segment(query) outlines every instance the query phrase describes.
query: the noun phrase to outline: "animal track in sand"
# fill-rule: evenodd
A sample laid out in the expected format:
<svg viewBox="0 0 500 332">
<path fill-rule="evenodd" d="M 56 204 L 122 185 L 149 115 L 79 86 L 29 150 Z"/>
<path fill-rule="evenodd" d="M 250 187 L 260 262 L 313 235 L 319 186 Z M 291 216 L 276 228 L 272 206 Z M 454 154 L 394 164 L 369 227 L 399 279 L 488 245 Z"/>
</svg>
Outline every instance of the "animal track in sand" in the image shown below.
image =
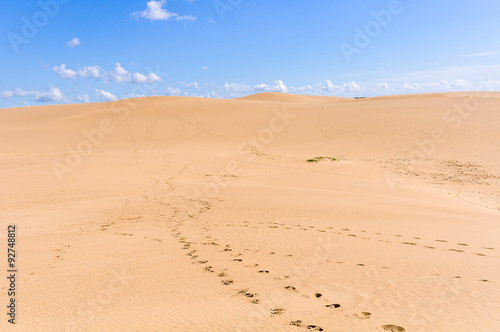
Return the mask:
<svg viewBox="0 0 500 332">
<path fill-rule="evenodd" d="M 391 324 L 389 324 L 381 326 L 382 329 L 386 331 L 395 332 L 404 332 L 407 330 L 403 328 L 403 327 Z"/>
<path fill-rule="evenodd" d="M 403 242 L 403 244 L 415 246 L 418 244 L 411 242 Z"/>
<path fill-rule="evenodd" d="M 266 274 L 270 272 L 267 270 L 261 270 L 257 272 L 260 273 L 266 273 Z"/>
<path fill-rule="evenodd" d="M 437 242 L 447 242 L 449 241 L 443 240 L 434 240 Z"/>
<path fill-rule="evenodd" d="M 297 292 L 296 287 L 292 286 L 285 286 L 284 288 L 287 290 L 295 292 Z"/>
<path fill-rule="evenodd" d="M 320 293 L 316 293 L 314 294 L 316 298 L 319 298 L 323 295 Z"/>
<path fill-rule="evenodd" d="M 449 251 L 460 252 L 465 252 L 463 250 L 455 249 L 448 249 Z"/>
<path fill-rule="evenodd" d="M 338 304 L 327 304 L 329 305 L 325 305 L 325 307 L 330 308 L 338 308 L 342 305 Z"/>
<path fill-rule="evenodd" d="M 234 281 L 232 280 L 223 280 L 221 281 L 223 285 L 230 285 L 234 283 Z"/>
<path fill-rule="evenodd" d="M 468 244 L 462 243 L 457 243 L 457 245 L 464 246 L 468 246 Z"/>
</svg>

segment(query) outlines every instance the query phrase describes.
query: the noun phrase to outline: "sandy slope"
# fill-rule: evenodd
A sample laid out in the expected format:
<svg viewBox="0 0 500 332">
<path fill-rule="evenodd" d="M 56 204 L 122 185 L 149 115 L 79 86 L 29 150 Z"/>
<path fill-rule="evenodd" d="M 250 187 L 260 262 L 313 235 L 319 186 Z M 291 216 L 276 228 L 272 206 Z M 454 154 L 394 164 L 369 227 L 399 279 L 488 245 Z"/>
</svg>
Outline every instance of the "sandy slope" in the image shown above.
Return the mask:
<svg viewBox="0 0 500 332">
<path fill-rule="evenodd" d="M 310 330 L 341 331 L 405 331 L 500 331 L 500 148 L 500 93 L 478 94 L 467 93 L 394 96 L 359 100 L 266 93 L 233 100 L 215 100 L 175 97 L 157 97 L 98 104 L 49 106 L 0 110 L 0 219 L 5 231 L 7 224 L 18 224 L 18 263 L 17 331 L 303 331 Z M 2 283 L 1 305 L 7 305 L 7 283 Z M 3 316 L 0 330 L 14 330 Z M 321 156 L 337 158 L 310 162 L 306 160 Z M 6 231 L 0 235 L 5 248 Z"/>
</svg>

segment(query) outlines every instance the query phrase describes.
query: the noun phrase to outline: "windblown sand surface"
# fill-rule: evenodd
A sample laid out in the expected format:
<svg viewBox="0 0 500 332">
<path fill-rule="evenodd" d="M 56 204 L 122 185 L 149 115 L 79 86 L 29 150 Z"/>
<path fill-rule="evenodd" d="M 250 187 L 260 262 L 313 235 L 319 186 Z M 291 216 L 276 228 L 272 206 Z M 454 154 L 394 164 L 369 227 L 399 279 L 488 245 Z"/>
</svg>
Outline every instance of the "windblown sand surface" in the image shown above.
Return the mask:
<svg viewBox="0 0 500 332">
<path fill-rule="evenodd" d="M 157 97 L 98 104 L 48 106 L 0 110 L 0 214 L 4 273 L 6 269 L 6 225 L 17 224 L 18 284 L 16 331 L 405 331 L 500 331 L 500 93 L 481 94 L 463 93 L 396 96 L 363 99 L 329 98 L 268 93 L 232 100 L 215 100 L 175 97 Z M 3 308 L 8 304 L 7 281 L 3 278 L 0 300 Z M 0 326 L 1 331 L 13 331 L 4 313 Z"/>
</svg>

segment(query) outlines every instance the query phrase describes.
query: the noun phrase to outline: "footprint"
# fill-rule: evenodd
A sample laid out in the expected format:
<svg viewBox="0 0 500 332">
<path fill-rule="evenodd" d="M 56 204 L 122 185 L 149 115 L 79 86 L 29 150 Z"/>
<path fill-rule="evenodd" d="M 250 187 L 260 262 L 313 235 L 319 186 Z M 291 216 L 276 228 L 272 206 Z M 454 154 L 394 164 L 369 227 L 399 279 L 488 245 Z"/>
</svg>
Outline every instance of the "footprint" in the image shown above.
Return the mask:
<svg viewBox="0 0 500 332">
<path fill-rule="evenodd" d="M 323 295 L 320 293 L 316 293 L 314 294 L 316 298 L 319 298 Z"/>
<path fill-rule="evenodd" d="M 278 315 L 282 315 L 286 310 L 282 308 L 278 308 L 274 309 L 271 309 L 271 315 L 274 316 Z"/>
<path fill-rule="evenodd" d="M 416 243 L 410 242 L 403 242 L 403 244 L 410 245 L 418 245 Z"/>
<path fill-rule="evenodd" d="M 460 252 L 465 252 L 463 250 L 453 249 L 449 249 L 449 251 Z"/>
<path fill-rule="evenodd" d="M 358 312 L 360 313 L 356 313 L 356 317 L 358 317 L 360 319 L 368 319 L 370 318 L 372 314 L 369 312 Z"/>
<path fill-rule="evenodd" d="M 296 287 L 292 286 L 288 286 L 284 287 L 284 288 L 290 291 L 296 291 Z"/>
<path fill-rule="evenodd" d="M 249 298 L 253 298 L 259 294 L 255 293 L 249 293 L 248 290 L 250 289 L 246 288 L 248 289 L 242 289 L 238 291 L 238 293 L 244 296 Z"/>
<path fill-rule="evenodd" d="M 435 247 L 429 246 L 424 246 L 425 248 L 434 249 L 435 249 Z"/>
<path fill-rule="evenodd" d="M 323 331 L 323 328 L 320 327 L 316 325 L 307 325 L 307 329 L 310 330 L 319 331 Z"/>
<path fill-rule="evenodd" d="M 437 242 L 447 242 L 449 241 L 443 240 L 434 240 Z"/>
<path fill-rule="evenodd" d="M 262 273 L 266 273 L 266 274 L 270 272 L 267 270 L 261 270 L 257 272 Z"/>
<path fill-rule="evenodd" d="M 332 308 L 339 308 L 340 306 L 340 304 L 328 304 L 330 305 L 325 305 L 325 307 Z"/>
<path fill-rule="evenodd" d="M 469 246 L 467 244 L 463 243 L 457 243 L 457 245 L 464 246 Z"/>
<path fill-rule="evenodd" d="M 223 280 L 221 281 L 223 285 L 229 285 L 234 283 L 234 281 L 232 280 Z"/>
<path fill-rule="evenodd" d="M 381 326 L 385 331 L 398 332 L 405 332 L 406 330 L 402 327 L 396 325 L 390 324 Z"/>
</svg>

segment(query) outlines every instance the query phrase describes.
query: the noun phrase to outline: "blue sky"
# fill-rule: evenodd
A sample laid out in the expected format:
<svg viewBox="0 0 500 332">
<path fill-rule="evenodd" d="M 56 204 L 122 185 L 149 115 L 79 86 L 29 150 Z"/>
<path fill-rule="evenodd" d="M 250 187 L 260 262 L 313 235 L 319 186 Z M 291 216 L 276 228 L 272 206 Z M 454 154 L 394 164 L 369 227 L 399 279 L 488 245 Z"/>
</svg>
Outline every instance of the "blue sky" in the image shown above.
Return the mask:
<svg viewBox="0 0 500 332">
<path fill-rule="evenodd" d="M 0 107 L 105 101 L 140 96 L 173 95 L 230 98 L 266 91 L 353 97 L 426 92 L 500 90 L 500 2 L 496 0 L 469 1 L 393 0 L 352 1 L 311 0 L 272 1 L 266 0 L 243 0 L 99 1 L 55 0 L 25 1 L 5 0 L 0 3 L 1 55 Z"/>
</svg>

